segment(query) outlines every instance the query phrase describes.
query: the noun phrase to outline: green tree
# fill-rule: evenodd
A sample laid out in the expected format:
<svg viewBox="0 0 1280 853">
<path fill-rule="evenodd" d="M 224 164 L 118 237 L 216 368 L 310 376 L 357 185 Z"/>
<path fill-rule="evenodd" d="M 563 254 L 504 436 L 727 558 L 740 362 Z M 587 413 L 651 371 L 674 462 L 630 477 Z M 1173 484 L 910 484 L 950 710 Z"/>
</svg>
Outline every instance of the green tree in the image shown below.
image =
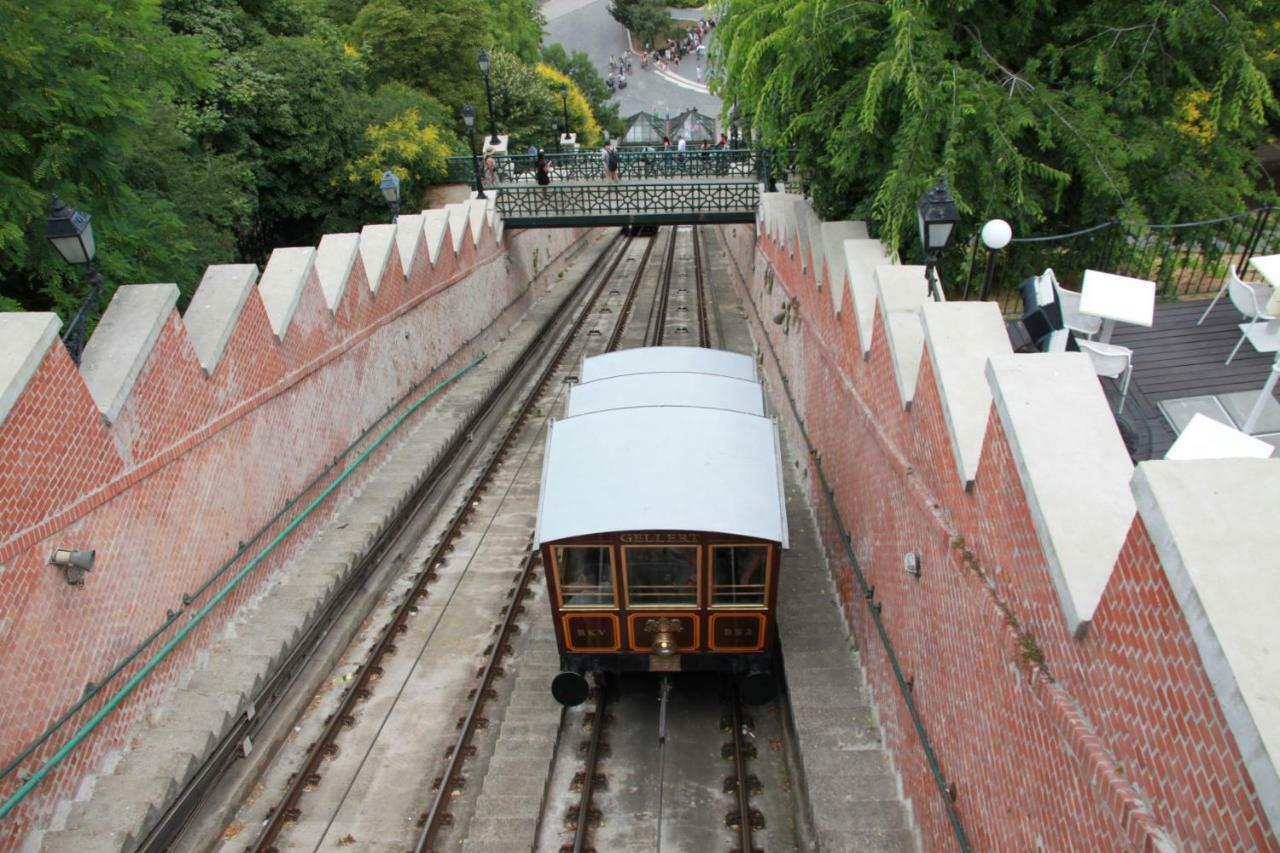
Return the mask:
<svg viewBox="0 0 1280 853">
<path fill-rule="evenodd" d="M 944 171 L 962 211 L 973 224 L 1000 215 L 1023 233 L 1091 224 L 1119 215 L 1164 223 L 1240 209 L 1259 178 L 1251 153 L 1276 102 L 1256 59 L 1269 47 L 1259 38 L 1271 13 L 1254 0 L 1222 3 L 1198 0 L 1169 4 L 1152 0 L 1022 0 L 1006 4 L 901 0 L 833 4 L 827 0 L 728 0 L 713 48 L 722 72 L 714 84 L 726 102 L 734 101 L 766 144 L 795 146 L 824 215 L 868 218 L 891 245 L 905 244 L 914 228 L 914 201 Z"/>
<path fill-rule="evenodd" d="M 623 123 L 619 115 L 618 104 L 612 100 L 610 91 L 587 54 L 581 51 L 575 51 L 570 55 L 558 42 L 543 47 L 541 61 L 567 76 L 587 100 L 592 114 L 601 127 L 613 136 L 620 136 L 623 131 Z"/>
<path fill-rule="evenodd" d="M 181 126 L 175 103 L 210 84 L 209 56 L 197 39 L 173 36 L 161 23 L 155 3 L 140 0 L 68 0 L 47 4 L 0 0 L 0 96 L 6 108 L 0 114 L 0 286 L 5 308 L 54 309 L 69 319 L 87 290 L 81 275 L 58 259 L 43 236 L 51 191 L 93 213 L 99 260 L 108 287 L 139 281 L 175 281 L 189 291 L 201 263 L 226 258 L 231 231 L 243 212 L 243 171 L 199 147 Z"/>
<path fill-rule="evenodd" d="M 528 64 L 537 61 L 544 32 L 545 20 L 537 0 L 489 0 L 491 5 L 490 18 L 492 22 L 491 44 L 502 47 L 514 53 Z"/>
</svg>

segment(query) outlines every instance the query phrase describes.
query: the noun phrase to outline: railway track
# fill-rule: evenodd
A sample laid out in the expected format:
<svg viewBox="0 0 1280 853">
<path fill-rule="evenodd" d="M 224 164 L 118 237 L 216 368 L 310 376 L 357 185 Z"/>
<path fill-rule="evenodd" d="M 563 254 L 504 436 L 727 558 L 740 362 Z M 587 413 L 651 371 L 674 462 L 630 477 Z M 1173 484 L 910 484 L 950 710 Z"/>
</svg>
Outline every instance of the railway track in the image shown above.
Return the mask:
<svg viewBox="0 0 1280 853">
<path fill-rule="evenodd" d="M 297 825 L 323 823 L 328 837 L 337 815 L 326 815 L 316 792 L 340 782 L 334 766 L 361 754 L 362 738 L 353 732 L 372 719 L 386 727 L 389 714 L 371 714 L 368 709 L 380 703 L 397 661 L 404 661 L 417 617 L 439 597 L 451 598 L 460 587 L 461 577 L 446 597 L 435 592 L 450 557 L 475 532 L 471 529 L 520 437 L 543 412 L 564 374 L 567 356 L 599 348 L 600 338 L 590 326 L 610 326 L 606 349 L 621 347 L 645 287 L 649 258 L 659 237 L 616 239 L 598 258 L 579 286 L 571 322 L 540 337 L 519 359 L 526 367 L 508 379 L 498 394 L 469 422 L 464 438 L 448 449 L 456 460 L 427 482 L 361 565 L 353 571 L 293 653 L 272 677 L 255 704 L 256 714 L 229 735 L 140 847 L 146 850 L 181 849 L 189 840 L 183 834 L 208 797 L 243 756 L 242 744 L 272 722 L 274 713 L 299 686 L 299 677 L 335 622 L 374 588 L 390 586 L 397 600 L 374 610 L 378 626 L 366 651 L 349 660 L 339 696 L 315 734 L 316 720 L 294 729 L 314 736 L 307 749 L 292 748 L 292 759 L 282 755 L 262 777 L 263 792 L 245 807 L 245 826 L 256 827 L 248 844 L 239 831 L 227 831 L 225 850 L 271 851 L 294 845 L 288 835 Z M 487 726 L 486 712 L 518 624 L 522 599 L 539 566 L 525 541 L 520 566 L 508 588 L 506 608 L 469 697 L 443 766 L 404 767 L 406 778 L 438 779 L 416 816 L 415 851 L 444 849 L 454 843 L 440 838 L 457 820 L 449 809 L 465 779 L 464 762 L 474 752 L 473 740 Z M 657 280 L 661 283 L 661 304 L 649 306 L 654 319 L 644 337 L 662 340 L 669 316 L 678 231 L 672 227 Z M 700 267 L 695 267 L 700 345 L 710 344 Z M 500 426 L 503 434 L 486 452 L 474 437 Z M 432 528 L 441 530 L 425 556 L 412 545 Z M 281 793 L 274 793 L 270 773 L 282 774 L 290 771 Z M 361 845 L 350 833 L 337 839 L 338 846 Z M 358 765 L 371 761 L 373 746 L 366 746 Z M 442 525 L 438 513 L 448 503 L 454 507 Z M 595 728 L 602 731 L 608 713 L 602 709 Z M 348 780 L 339 808 L 357 783 Z M 423 660 L 427 640 L 420 644 L 415 662 Z M 460 496 L 457 491 L 464 478 L 472 483 Z M 626 278 L 624 297 L 618 278 Z"/>
</svg>

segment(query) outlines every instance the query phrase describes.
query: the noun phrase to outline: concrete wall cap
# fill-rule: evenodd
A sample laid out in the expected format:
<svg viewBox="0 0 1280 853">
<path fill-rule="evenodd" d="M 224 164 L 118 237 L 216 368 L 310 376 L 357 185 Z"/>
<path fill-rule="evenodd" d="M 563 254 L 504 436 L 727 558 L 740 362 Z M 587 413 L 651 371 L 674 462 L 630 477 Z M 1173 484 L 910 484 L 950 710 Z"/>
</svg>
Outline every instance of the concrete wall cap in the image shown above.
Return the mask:
<svg viewBox="0 0 1280 853">
<path fill-rule="evenodd" d="M 62 324 L 59 316 L 50 312 L 2 312 L 0 316 L 0 424 L 2 424 L 42 362 L 50 347 L 57 338 Z"/>
<path fill-rule="evenodd" d="M 406 278 L 412 273 L 414 263 L 423 235 L 423 214 L 405 214 L 398 217 L 396 223 L 396 244 L 401 262 L 401 267 Z"/>
<path fill-rule="evenodd" d="M 1280 589 L 1274 532 L 1280 525 L 1280 459 L 1234 460 L 1151 461 L 1140 463 L 1131 483 L 1137 506 L 1187 623 L 1214 691 L 1272 827 L 1280 826 L 1280 779 L 1275 762 L 1280 756 L 1280 680 L 1277 676 L 1277 660 L 1280 655 L 1280 622 L 1274 617 Z"/>
<path fill-rule="evenodd" d="M 826 266 L 827 280 L 818 277 L 819 287 L 825 286 L 829 289 L 834 308 L 838 314 L 840 307 L 839 300 L 846 269 L 844 243 L 845 239 L 867 239 L 868 235 L 865 223 L 860 221 L 821 222 L 820 231 L 822 247 L 822 259 Z"/>
<path fill-rule="evenodd" d="M 484 199 L 471 198 L 467 204 L 467 212 L 469 223 L 469 233 L 474 246 L 478 246 L 481 240 L 486 221 L 488 198 Z"/>
<path fill-rule="evenodd" d="M 923 303 L 930 301 L 922 267 L 885 265 L 876 268 L 874 274 L 877 301 L 883 313 L 886 335 L 901 401 L 905 406 L 913 399 L 924 345 L 924 336 L 920 313 Z"/>
<path fill-rule="evenodd" d="M 468 202 L 446 204 L 445 209 L 448 219 L 449 233 L 454 253 L 461 252 L 463 239 L 466 235 L 469 209 L 469 203 Z"/>
<path fill-rule="evenodd" d="M 359 249 L 371 293 L 376 294 L 381 286 L 396 238 L 396 226 L 392 224 L 365 225 L 360 234 Z"/>
<path fill-rule="evenodd" d="M 259 274 L 258 266 L 251 264 L 212 265 L 207 268 L 183 318 L 188 337 L 206 374 L 211 375 L 219 363 Z"/>
<path fill-rule="evenodd" d="M 179 293 L 176 283 L 120 286 L 99 322 L 83 353 L 80 368 L 85 383 L 98 408 L 108 420 L 113 422 L 117 419 L 142 368 L 153 349 L 165 324 L 175 309 Z"/>
<path fill-rule="evenodd" d="M 311 247 L 292 247 L 273 250 L 259 282 L 258 289 L 273 331 L 278 340 L 283 340 L 301 298 L 303 288 L 311 272 L 315 257 L 315 249 Z"/>
<path fill-rule="evenodd" d="M 876 304 L 875 270 L 880 267 L 892 265 L 892 260 L 886 256 L 883 244 L 879 240 L 869 239 L 845 239 L 844 244 L 846 275 L 859 338 L 864 355 L 870 350 Z M 833 288 L 833 298 L 837 303 L 837 315 L 843 312 L 843 287 L 837 299 Z"/>
<path fill-rule="evenodd" d="M 357 232 L 329 234 L 323 236 L 317 249 L 315 261 L 315 271 L 323 292 L 326 304 L 331 312 L 336 312 L 346 291 L 359 248 L 360 236 Z"/>
<path fill-rule="evenodd" d="M 1045 557 L 1069 630 L 1078 637 L 1091 619 L 1105 588 L 1136 512 L 1129 482 L 1134 470 L 1089 358 L 1083 353 L 994 355 L 988 362 L 986 373 Z"/>
<path fill-rule="evenodd" d="M 992 399 L 991 390 L 985 376 L 985 364 L 990 357 L 1011 354 L 1012 348 L 998 306 L 990 302 L 937 303 L 927 300 L 923 306 L 922 320 L 927 349 L 938 388 L 958 473 L 963 484 L 967 486 L 975 479 L 984 443 Z"/>
<path fill-rule="evenodd" d="M 428 259 L 433 266 L 437 262 L 448 226 L 448 212 L 441 209 L 431 209 L 423 212 L 422 226 L 428 254 Z"/>
</svg>

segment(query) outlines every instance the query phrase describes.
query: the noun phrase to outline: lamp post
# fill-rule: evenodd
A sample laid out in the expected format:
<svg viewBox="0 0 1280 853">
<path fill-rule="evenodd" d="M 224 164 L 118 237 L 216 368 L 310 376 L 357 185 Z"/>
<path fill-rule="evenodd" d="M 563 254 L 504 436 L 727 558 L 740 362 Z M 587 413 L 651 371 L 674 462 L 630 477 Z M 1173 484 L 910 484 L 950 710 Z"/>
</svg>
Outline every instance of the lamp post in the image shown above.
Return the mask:
<svg viewBox="0 0 1280 853">
<path fill-rule="evenodd" d="M 463 119 L 468 131 L 468 135 L 473 158 L 473 168 L 477 198 L 486 198 L 481 179 L 481 169 L 475 142 L 474 128 L 475 120 L 475 111 L 473 106 L 469 104 L 463 104 Z"/>
<path fill-rule="evenodd" d="M 1006 247 L 1012 239 L 1012 231 L 1009 223 L 1001 219 L 993 219 L 984 224 L 981 233 L 981 240 L 988 250 L 983 279 L 979 295 L 979 301 L 986 301 L 992 281 L 996 252 Z"/>
<path fill-rule="evenodd" d="M 950 240 L 959 221 L 958 209 L 946 185 L 945 177 L 940 175 L 937 184 L 917 200 L 918 225 L 926 263 L 926 277 L 929 295 L 936 301 L 942 301 L 935 275 L 935 269 L 940 257 Z"/>
<path fill-rule="evenodd" d="M 559 123 L 557 119 L 552 119 L 551 126 L 556 142 L 556 149 L 558 153 L 561 151 L 561 140 L 559 132 Z"/>
<path fill-rule="evenodd" d="M 563 114 L 564 133 L 567 138 L 571 133 L 571 128 L 568 117 L 567 108 L 567 97 L 569 88 L 567 83 L 561 86 Z"/>
<path fill-rule="evenodd" d="M 401 182 L 397 175 L 390 170 L 385 170 L 379 187 L 390 211 L 392 224 L 396 222 L 398 215 L 400 199 L 400 186 Z"/>
<path fill-rule="evenodd" d="M 74 362 L 78 365 L 84 348 L 86 329 L 91 317 L 97 313 L 102 281 L 101 276 L 93 263 L 97 250 L 91 223 L 91 215 L 67 205 L 54 193 L 46 227 L 46 236 L 63 259 L 70 264 L 85 267 L 90 289 L 84 300 L 63 333 L 62 338 Z"/>
<path fill-rule="evenodd" d="M 490 62 L 487 50 L 482 49 L 479 54 L 478 61 L 484 78 L 488 111 L 489 130 L 490 134 L 489 144 L 495 146 L 501 143 L 496 131 L 490 84 Z"/>
</svg>

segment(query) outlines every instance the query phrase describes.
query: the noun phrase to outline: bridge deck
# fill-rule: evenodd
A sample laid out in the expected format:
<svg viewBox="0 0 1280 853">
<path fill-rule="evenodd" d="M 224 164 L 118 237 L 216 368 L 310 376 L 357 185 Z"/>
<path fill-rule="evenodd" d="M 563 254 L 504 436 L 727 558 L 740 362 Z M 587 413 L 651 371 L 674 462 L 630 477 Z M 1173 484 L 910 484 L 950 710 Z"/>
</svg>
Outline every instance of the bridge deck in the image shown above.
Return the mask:
<svg viewBox="0 0 1280 853">
<path fill-rule="evenodd" d="M 496 187 L 496 210 L 503 218 L 507 227 L 523 228 L 652 224 L 755 222 L 760 187 L 754 180 L 715 178 L 694 180 L 653 179 L 618 182 L 599 180 L 546 185 L 508 184 Z"/>
</svg>

